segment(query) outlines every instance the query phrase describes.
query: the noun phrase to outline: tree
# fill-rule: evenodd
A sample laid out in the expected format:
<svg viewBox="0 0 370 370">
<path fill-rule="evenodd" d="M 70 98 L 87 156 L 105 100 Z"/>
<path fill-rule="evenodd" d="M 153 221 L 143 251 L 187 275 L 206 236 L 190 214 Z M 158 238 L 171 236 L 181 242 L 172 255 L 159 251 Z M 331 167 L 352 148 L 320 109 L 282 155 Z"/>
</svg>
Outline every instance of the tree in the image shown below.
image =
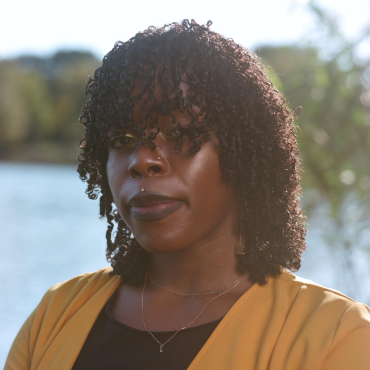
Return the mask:
<svg viewBox="0 0 370 370">
<path fill-rule="evenodd" d="M 0 61 L 0 158 L 5 159 L 25 161 L 60 162 L 75 162 L 79 152 L 78 144 L 83 132 L 82 126 L 78 124 L 80 112 L 86 98 L 84 92 L 87 79 L 99 64 L 92 53 L 72 51 L 60 51 L 47 58 L 31 56 L 25 56 L 10 60 Z"/>
<path fill-rule="evenodd" d="M 261 47 L 260 52 L 265 62 L 273 68 L 271 75 L 277 86 L 283 90 L 291 107 L 299 117 L 298 122 L 299 127 L 298 138 L 304 167 L 303 182 L 304 192 L 303 203 L 312 222 L 320 226 L 324 238 L 329 245 L 340 251 L 339 256 L 347 279 L 356 277 L 358 250 L 370 252 L 370 237 L 369 233 L 370 213 L 370 56 L 358 58 L 358 46 L 369 38 L 369 29 L 363 31 L 356 40 L 350 41 L 343 35 L 337 22 L 312 1 L 308 6 L 317 21 L 316 33 L 298 47 Z M 368 292 L 358 293 L 359 287 L 348 284 L 345 291 L 362 299 L 370 299 Z"/>
</svg>

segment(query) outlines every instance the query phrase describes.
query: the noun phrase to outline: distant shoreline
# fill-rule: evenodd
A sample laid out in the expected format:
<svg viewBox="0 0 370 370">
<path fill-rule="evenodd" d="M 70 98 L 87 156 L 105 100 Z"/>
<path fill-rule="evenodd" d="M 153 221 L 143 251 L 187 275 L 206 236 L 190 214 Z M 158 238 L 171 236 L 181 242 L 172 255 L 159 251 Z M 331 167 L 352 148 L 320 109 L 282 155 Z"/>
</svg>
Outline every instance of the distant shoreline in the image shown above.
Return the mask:
<svg viewBox="0 0 370 370">
<path fill-rule="evenodd" d="M 63 164 L 76 165 L 79 163 L 78 158 L 80 151 L 78 144 L 78 142 L 69 145 L 58 143 L 48 141 L 48 142 L 22 144 L 14 145 L 10 148 L 4 149 L 0 151 L 0 161 L 5 162 L 41 163 L 50 164 Z"/>
</svg>

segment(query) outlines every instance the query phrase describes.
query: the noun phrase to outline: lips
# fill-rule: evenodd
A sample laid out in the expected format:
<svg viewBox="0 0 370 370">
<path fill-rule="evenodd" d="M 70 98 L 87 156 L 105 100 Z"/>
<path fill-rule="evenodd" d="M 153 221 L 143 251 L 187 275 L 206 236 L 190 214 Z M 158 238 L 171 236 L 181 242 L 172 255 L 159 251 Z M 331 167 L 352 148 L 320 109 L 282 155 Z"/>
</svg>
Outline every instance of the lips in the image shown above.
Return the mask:
<svg viewBox="0 0 370 370">
<path fill-rule="evenodd" d="M 183 205 L 183 202 L 180 200 L 168 197 L 158 193 L 150 192 L 146 192 L 144 193 L 137 193 L 129 199 L 130 213 L 133 218 L 137 220 L 146 221 L 154 221 L 159 220 L 169 215 L 174 212 Z"/>
</svg>

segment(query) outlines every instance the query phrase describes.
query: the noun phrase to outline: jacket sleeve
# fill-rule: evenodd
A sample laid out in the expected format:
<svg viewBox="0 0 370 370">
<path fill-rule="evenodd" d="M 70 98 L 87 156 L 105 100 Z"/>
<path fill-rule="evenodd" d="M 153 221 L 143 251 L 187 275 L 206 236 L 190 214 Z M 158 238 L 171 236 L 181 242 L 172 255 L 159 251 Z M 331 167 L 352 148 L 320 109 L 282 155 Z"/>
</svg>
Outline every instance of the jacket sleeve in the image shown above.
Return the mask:
<svg viewBox="0 0 370 370">
<path fill-rule="evenodd" d="M 322 370 L 348 370 L 352 369 L 361 370 L 370 370 L 370 308 L 364 304 L 354 302 L 345 312 L 341 319 L 333 339 L 332 345 L 323 365 Z"/>
<path fill-rule="evenodd" d="M 82 274 L 64 282 L 56 284 L 49 289 L 42 298 L 40 302 L 21 328 L 14 341 L 8 355 L 4 370 L 28 370 L 38 368 L 40 362 L 43 358 L 50 345 L 68 320 L 83 306 L 88 302 L 95 293 L 101 290 L 103 293 L 103 299 L 110 294 L 110 290 L 103 289 L 106 283 L 111 281 L 110 273 L 111 269 L 104 268 L 95 272 Z M 112 285 L 111 291 L 118 285 L 119 280 Z"/>
<path fill-rule="evenodd" d="M 5 364 L 4 370 L 29 370 L 31 367 L 31 361 L 32 357 L 31 348 L 31 330 L 32 324 L 34 320 L 36 309 L 28 318 L 23 325 L 17 335 L 12 345 Z"/>
</svg>

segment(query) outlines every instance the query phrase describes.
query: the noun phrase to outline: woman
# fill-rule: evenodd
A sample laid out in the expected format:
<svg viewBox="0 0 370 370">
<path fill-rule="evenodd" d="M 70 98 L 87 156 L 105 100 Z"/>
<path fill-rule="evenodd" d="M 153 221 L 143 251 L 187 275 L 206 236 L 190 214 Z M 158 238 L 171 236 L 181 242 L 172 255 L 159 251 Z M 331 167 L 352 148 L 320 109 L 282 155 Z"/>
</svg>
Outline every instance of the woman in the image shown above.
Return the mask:
<svg viewBox="0 0 370 370">
<path fill-rule="evenodd" d="M 107 241 L 107 257 L 112 267 L 80 276 L 51 288 L 21 329 L 10 352 L 5 369 L 217 369 L 279 369 L 283 370 L 344 369 L 368 369 L 370 365 L 370 310 L 366 305 L 358 303 L 340 293 L 297 277 L 287 270 L 298 271 L 305 246 L 304 218 L 300 204 L 300 166 L 292 113 L 286 106 L 283 96 L 274 88 L 256 55 L 209 29 L 210 23 L 203 26 L 186 21 L 157 29 L 152 27 L 123 43 L 118 41 L 86 87 L 91 97 L 84 109 L 81 120 L 86 129 L 81 145 L 79 172 L 81 179 L 87 182 L 87 194 L 92 199 L 100 198 L 100 215 L 108 220 Z"/>
</svg>

